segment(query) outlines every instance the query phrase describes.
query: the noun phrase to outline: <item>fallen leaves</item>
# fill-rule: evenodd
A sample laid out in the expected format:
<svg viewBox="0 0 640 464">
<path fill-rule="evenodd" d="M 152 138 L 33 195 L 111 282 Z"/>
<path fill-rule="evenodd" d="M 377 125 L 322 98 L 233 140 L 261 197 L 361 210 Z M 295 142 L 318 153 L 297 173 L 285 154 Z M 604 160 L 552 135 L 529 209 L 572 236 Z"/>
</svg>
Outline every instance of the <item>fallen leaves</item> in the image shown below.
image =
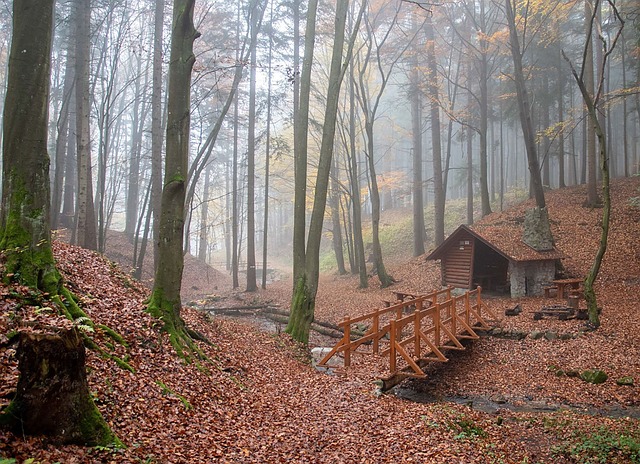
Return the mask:
<svg viewBox="0 0 640 464">
<path fill-rule="evenodd" d="M 636 191 L 638 179 L 614 183 L 613 227 L 608 255 L 597 287 L 602 311 L 602 329 L 568 340 L 507 340 L 486 336 L 433 371 L 425 381 L 412 381 L 411 387 L 433 397 L 500 398 L 501 404 L 493 415 L 451 402 L 415 403 L 387 395 L 377 398 L 371 382 L 384 367 L 381 358 L 357 354 L 342 377 L 324 375 L 302 361 L 304 350 L 285 335 L 265 333 L 248 321 L 212 317 L 185 306 L 182 317 L 213 343 L 199 345 L 211 361 L 198 366 L 183 363 L 173 353 L 166 335 L 159 332 L 159 323 L 143 310 L 147 291 L 101 255 L 57 242 L 53 248 L 61 271 L 91 318 L 120 332 L 129 348 L 115 344 L 113 350 L 136 370 L 131 374 L 93 352 L 88 352 L 88 379 L 99 409 L 128 448 L 121 451 L 88 449 L 74 446 L 54 447 L 39 437 L 18 437 L 0 430 L 0 455 L 22 461 L 30 458 L 45 462 L 312 462 L 428 462 L 432 463 L 513 462 L 571 462 L 572 458 L 551 453 L 552 448 L 572 438 L 572 433 L 602 425 L 612 430 L 638 429 L 638 419 L 611 419 L 573 412 L 535 413 L 509 411 L 509 405 L 553 404 L 585 409 L 638 408 L 638 386 L 617 386 L 615 380 L 628 375 L 640 380 L 640 358 L 636 295 L 640 293 L 640 256 L 635 223 L 638 213 L 620 199 Z M 567 269 L 578 276 L 585 273 L 597 245 L 598 211 L 579 208 L 582 198 L 581 187 L 547 195 L 558 247 L 568 254 Z M 389 290 L 378 290 L 374 276 L 369 289 L 359 290 L 357 277 L 324 275 L 321 279 L 315 318 L 338 323 L 347 314 L 355 317 L 391 298 Z M 48 319 L 29 308 L 16 309 L 15 289 L 0 285 L 0 400 L 6 404 L 18 380 L 15 353 L 7 335 L 15 316 Z M 392 289 L 423 294 L 437 288 L 440 276 L 438 267 L 421 257 L 390 265 L 392 274 L 401 281 Z M 579 332 L 580 321 L 533 320 L 532 313 L 545 301 L 531 298 L 518 300 L 524 310 L 520 315 L 502 320 L 505 329 Z M 605 383 L 596 386 L 554 372 L 550 365 L 566 371 L 602 368 L 610 377 Z M 258 299 L 287 307 L 292 285 L 285 279 L 256 294 Z M 221 283 L 216 291 L 226 302 L 244 303 Z M 496 298 L 488 302 L 497 314 L 517 302 Z M 335 342 L 312 333 L 312 344 L 326 346 Z M 102 343 L 108 340 L 99 329 L 94 335 Z M 520 215 L 517 208 L 504 214 Z"/>
</svg>

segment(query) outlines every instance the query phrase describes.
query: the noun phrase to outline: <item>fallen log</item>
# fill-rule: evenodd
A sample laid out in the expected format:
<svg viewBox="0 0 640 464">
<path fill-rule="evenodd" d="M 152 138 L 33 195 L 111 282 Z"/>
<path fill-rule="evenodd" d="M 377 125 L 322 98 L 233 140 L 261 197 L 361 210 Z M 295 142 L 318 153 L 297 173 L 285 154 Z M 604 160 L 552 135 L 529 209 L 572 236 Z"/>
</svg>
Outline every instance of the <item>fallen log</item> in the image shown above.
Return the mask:
<svg viewBox="0 0 640 464">
<path fill-rule="evenodd" d="M 269 305 L 264 305 L 241 306 L 233 307 L 201 307 L 202 310 L 215 313 L 220 315 L 231 314 L 239 314 L 245 311 L 250 313 L 252 310 L 254 315 L 258 315 L 287 325 L 290 313 Z M 329 322 L 314 320 L 310 328 L 314 331 L 333 338 L 343 338 L 343 331 L 342 327 Z M 355 340 L 365 335 L 364 332 L 351 328 L 351 339 Z"/>
<path fill-rule="evenodd" d="M 244 305 L 246 306 L 224 307 L 199 307 L 199 309 L 210 312 L 214 312 L 222 314 L 229 313 L 236 313 L 241 311 L 256 310 L 262 310 L 269 307 L 266 305 Z"/>
<path fill-rule="evenodd" d="M 342 338 L 343 336 L 342 332 L 339 332 L 332 329 L 329 329 L 320 325 L 315 322 L 313 322 L 310 327 L 310 329 L 323 335 L 338 339 Z M 267 313 L 262 313 L 262 316 L 271 320 L 284 324 L 288 324 L 288 316 L 284 316 L 279 314 Z"/>
</svg>

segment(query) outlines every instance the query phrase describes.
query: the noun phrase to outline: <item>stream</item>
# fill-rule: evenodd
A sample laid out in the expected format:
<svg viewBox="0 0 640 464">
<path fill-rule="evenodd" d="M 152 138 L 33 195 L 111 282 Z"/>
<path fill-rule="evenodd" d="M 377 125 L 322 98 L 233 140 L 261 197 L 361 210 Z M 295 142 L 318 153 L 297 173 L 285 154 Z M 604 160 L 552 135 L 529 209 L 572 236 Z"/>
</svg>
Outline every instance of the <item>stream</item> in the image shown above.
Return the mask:
<svg viewBox="0 0 640 464">
<path fill-rule="evenodd" d="M 600 416 L 618 419 L 627 417 L 640 420 L 640 406 L 634 406 L 625 407 L 617 404 L 607 405 L 599 407 L 564 404 L 536 400 L 520 399 L 516 402 L 510 402 L 505 399 L 494 400 L 479 396 L 436 396 L 427 392 L 417 390 L 408 386 L 399 385 L 392 390 L 394 395 L 398 398 L 419 403 L 432 403 L 449 402 L 466 405 L 473 409 L 491 414 L 496 414 L 503 410 L 527 413 L 550 413 L 562 410 L 569 410 L 573 412 L 595 416 Z"/>
</svg>

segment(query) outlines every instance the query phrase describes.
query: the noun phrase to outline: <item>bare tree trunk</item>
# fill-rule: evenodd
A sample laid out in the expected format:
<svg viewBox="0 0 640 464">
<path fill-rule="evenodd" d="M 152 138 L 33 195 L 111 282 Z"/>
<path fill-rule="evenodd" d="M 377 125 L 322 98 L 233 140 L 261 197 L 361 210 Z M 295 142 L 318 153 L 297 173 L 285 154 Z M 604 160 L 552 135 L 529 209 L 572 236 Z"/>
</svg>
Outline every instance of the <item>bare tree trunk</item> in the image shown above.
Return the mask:
<svg viewBox="0 0 640 464">
<path fill-rule="evenodd" d="M 77 0 L 76 23 L 77 27 L 76 36 L 76 105 L 77 109 L 76 116 L 76 131 L 78 166 L 78 177 L 76 233 L 77 244 L 82 247 L 97 250 L 96 220 L 93 197 L 92 166 L 90 139 L 90 112 L 91 98 L 89 88 L 89 72 L 90 58 L 89 54 L 90 42 L 89 32 L 90 20 L 90 0 Z"/>
<path fill-rule="evenodd" d="M 338 272 L 341 276 L 347 273 L 345 266 L 343 248 L 343 240 L 341 228 L 339 205 L 340 205 L 340 188 L 338 178 L 338 172 L 337 167 L 336 158 L 334 155 L 332 162 L 330 177 L 330 192 L 329 199 L 331 215 L 332 229 L 332 243 L 338 268 Z"/>
<path fill-rule="evenodd" d="M 309 0 L 308 4 L 305 34 L 305 43 L 302 72 L 300 82 L 300 90 L 298 115 L 294 122 L 294 215 L 293 238 L 293 270 L 294 290 L 297 286 L 296 281 L 304 273 L 305 263 L 306 200 L 307 166 L 307 138 L 309 115 L 309 105 L 311 82 L 311 70 L 315 41 L 315 30 L 318 0 Z"/>
<path fill-rule="evenodd" d="M 211 165 L 208 165 L 205 171 L 204 188 L 202 202 L 200 209 L 200 221 L 199 236 L 198 255 L 198 259 L 203 262 L 207 262 L 208 230 L 208 218 L 210 195 L 211 171 Z"/>
<path fill-rule="evenodd" d="M 597 192 L 597 187 L 596 172 L 597 168 L 596 137 L 594 124 L 587 112 L 587 117 L 585 120 L 585 125 L 587 132 L 587 197 L 585 201 L 585 206 L 590 207 L 594 207 L 600 205 L 600 199 Z M 591 18 L 593 12 L 590 0 L 585 0 L 585 28 L 587 36 L 586 40 L 587 46 L 586 48 L 584 68 L 584 85 L 589 93 L 593 95 L 594 83 L 593 40 L 590 33 L 590 29 L 593 23 Z"/>
<path fill-rule="evenodd" d="M 583 68 L 579 76 L 571 62 L 565 57 L 571 68 L 572 73 L 579 88 L 589 117 L 599 141 L 599 159 L 602 178 L 603 206 L 603 211 L 601 223 L 602 231 L 599 246 L 591 268 L 585 280 L 584 287 L 584 293 L 587 304 L 590 326 L 595 329 L 599 327 L 600 321 L 595 290 L 593 286 L 598 275 L 607 248 L 611 207 L 609 170 L 608 165 L 609 155 L 607 151 L 606 135 L 600 123 L 598 114 L 600 110 L 598 106 L 603 91 L 604 69 L 608 58 L 615 48 L 617 41 L 622 34 L 624 23 L 612 1 L 607 1 L 615 14 L 615 18 L 620 24 L 614 39 L 609 44 L 603 43 L 603 47 L 608 47 L 602 56 L 597 91 L 593 94 L 593 87 L 588 87 L 589 60 L 583 60 Z M 583 56 L 589 55 L 592 45 L 592 33 L 597 15 L 593 13 L 586 22 L 586 38 Z M 595 0 L 595 8 L 600 9 L 599 1 Z"/>
<path fill-rule="evenodd" d="M 65 160 L 65 166 L 64 170 L 65 174 L 63 196 L 63 204 L 60 222 L 61 226 L 71 229 L 72 236 L 71 243 L 76 243 L 75 210 L 75 204 L 77 185 L 77 165 L 75 135 L 75 117 L 70 117 L 69 122 Z M 72 92 L 70 104 L 70 108 L 75 108 L 75 92 Z"/>
<path fill-rule="evenodd" d="M 419 256 L 425 253 L 424 239 L 425 234 L 424 206 L 422 193 L 423 189 L 422 160 L 423 162 L 422 135 L 422 115 L 421 94 L 418 85 L 418 69 L 413 69 L 412 74 L 413 80 L 409 97 L 411 101 L 412 135 L 413 154 L 412 159 L 412 169 L 413 227 L 413 256 Z M 413 66 L 417 66 L 416 62 Z"/>
<path fill-rule="evenodd" d="M 248 134 L 247 169 L 247 257 L 246 292 L 252 292 L 257 291 L 255 246 L 255 146 L 256 142 L 255 131 L 256 107 L 256 77 L 257 55 L 256 47 L 252 47 L 250 62 Z M 251 10 L 251 28 L 255 30 L 257 26 L 256 18 L 258 17 L 259 6 L 255 5 Z"/>
<path fill-rule="evenodd" d="M 368 282 L 365 253 L 362 232 L 362 208 L 360 186 L 360 172 L 358 160 L 358 154 L 356 146 L 356 127 L 355 110 L 356 106 L 355 99 L 355 80 L 353 63 L 350 61 L 349 66 L 349 142 L 351 181 L 351 191 L 353 218 L 354 252 L 355 264 L 357 268 L 359 276 L 359 288 L 368 288 Z"/>
<path fill-rule="evenodd" d="M 165 0 L 155 0 L 154 17 L 153 58 L 152 84 L 151 107 L 152 116 L 151 137 L 151 178 L 152 182 L 151 199 L 151 208 L 153 219 L 153 236 L 154 245 L 153 249 L 154 269 L 158 266 L 158 245 L 162 190 L 162 144 L 163 140 L 162 127 L 162 58 L 164 11 Z"/>
<path fill-rule="evenodd" d="M 144 104 L 142 110 L 140 110 L 140 103 L 142 96 L 140 85 L 140 80 L 136 79 L 135 86 L 133 112 L 131 124 L 132 131 L 131 140 L 131 147 L 129 163 L 129 174 L 127 180 L 127 193 L 125 219 L 125 234 L 132 240 L 138 216 L 138 205 L 140 189 L 140 164 L 142 140 L 144 125 Z M 141 60 L 138 60 L 138 75 L 140 75 L 141 69 Z M 146 88 L 146 81 L 144 86 Z"/>
<path fill-rule="evenodd" d="M 183 250 L 184 216 L 189 147 L 191 71 L 196 58 L 193 52 L 193 42 L 199 35 L 193 24 L 193 12 L 195 0 L 176 0 L 174 4 L 169 77 L 165 172 L 159 232 L 158 264 L 155 275 L 154 285 L 147 309 L 154 316 L 161 319 L 173 345 L 179 355 L 185 356 L 183 350 L 185 345 L 193 350 L 192 342 L 186 330 L 184 322 L 180 316 L 181 306 L 180 292 L 184 262 Z"/>
<path fill-rule="evenodd" d="M 55 157 L 55 172 L 52 195 L 51 223 L 52 229 L 57 229 L 60 224 L 60 212 L 62 203 L 65 174 L 67 147 L 69 143 L 70 120 L 70 106 L 73 101 L 72 96 L 74 89 L 75 77 L 74 73 L 75 63 L 75 50 L 74 25 L 70 23 L 67 41 L 67 53 L 65 67 L 65 73 L 62 98 L 62 104 L 59 118 L 57 122 L 57 135 Z M 70 173 L 66 173 L 67 176 L 71 177 Z"/>
<path fill-rule="evenodd" d="M 546 206 L 535 140 L 535 135 L 531 118 L 530 104 L 523 71 L 522 61 L 522 57 L 512 1 L 514 0 L 506 0 L 506 15 L 509 28 L 510 38 L 510 48 L 514 66 L 514 80 L 516 88 L 518 105 L 521 123 L 526 149 L 532 189 L 535 197 L 537 207 L 541 209 Z"/>
<path fill-rule="evenodd" d="M 432 19 L 429 14 L 425 26 L 427 44 L 428 82 L 430 105 L 432 154 L 434 189 L 434 221 L 435 231 L 434 242 L 437 247 L 444 241 L 445 192 L 443 186 L 442 155 L 440 121 L 440 100 L 438 86 L 438 78 L 437 65 L 435 53 L 435 39 Z"/>
<path fill-rule="evenodd" d="M 239 224 L 240 220 L 239 215 L 238 172 L 238 165 L 239 161 L 238 154 L 238 139 L 239 117 L 239 97 L 236 91 L 234 95 L 233 143 L 232 176 L 232 216 L 231 220 L 232 244 L 231 269 L 232 277 L 232 285 L 234 289 L 239 288 L 239 248 L 240 244 L 239 229 Z M 238 0 L 236 15 L 236 34 L 238 41 L 238 47 L 236 51 L 236 64 L 238 64 L 240 57 L 240 3 Z"/>
<path fill-rule="evenodd" d="M 305 257 L 305 269 L 295 282 L 294 294 L 292 298 L 291 313 L 286 330 L 295 339 L 306 344 L 308 340 L 310 327 L 314 319 L 315 301 L 319 276 L 319 253 L 331 165 L 338 105 L 341 83 L 346 69 L 341 66 L 343 57 L 344 35 L 348 5 L 348 0 L 338 0 L 336 5 L 335 32 L 326 102 L 325 120 L 323 126 L 323 130 L 314 198 L 314 204 L 310 224 Z M 347 54 L 346 61 L 350 60 L 351 52 L 355 38 L 355 33 L 351 38 Z"/>
<path fill-rule="evenodd" d="M 560 131 L 558 138 L 558 147 L 557 152 L 558 164 L 559 188 L 566 188 L 565 175 L 565 136 L 563 127 Z M 564 94 L 565 86 L 562 73 L 562 68 L 558 62 L 557 71 L 557 83 L 558 113 L 558 121 L 560 124 L 564 124 Z"/>
<path fill-rule="evenodd" d="M 473 159 L 473 132 L 470 127 L 467 127 L 462 130 L 464 130 L 466 142 L 467 174 L 467 183 L 466 187 L 467 197 L 466 208 L 467 224 L 470 225 L 474 223 L 474 185 L 473 178 L 474 180 Z"/>
</svg>

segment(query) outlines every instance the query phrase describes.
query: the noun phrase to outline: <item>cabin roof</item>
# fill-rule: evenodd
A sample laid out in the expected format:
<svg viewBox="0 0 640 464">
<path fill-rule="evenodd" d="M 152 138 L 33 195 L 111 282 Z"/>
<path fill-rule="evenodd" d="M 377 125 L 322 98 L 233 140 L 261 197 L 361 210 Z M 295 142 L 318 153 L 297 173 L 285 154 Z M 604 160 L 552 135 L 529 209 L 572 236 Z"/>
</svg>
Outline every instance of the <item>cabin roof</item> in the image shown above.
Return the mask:
<svg viewBox="0 0 640 464">
<path fill-rule="evenodd" d="M 514 221 L 509 223 L 505 222 L 500 224 L 477 224 L 472 227 L 461 225 L 439 246 L 430 253 L 425 259 L 430 260 L 440 259 L 447 254 L 448 250 L 464 237 L 472 236 L 500 254 L 508 260 L 517 262 L 554 260 L 567 257 L 564 253 L 554 248 L 548 251 L 538 251 L 523 242 L 521 238 L 523 231 L 521 225 Z"/>
</svg>

